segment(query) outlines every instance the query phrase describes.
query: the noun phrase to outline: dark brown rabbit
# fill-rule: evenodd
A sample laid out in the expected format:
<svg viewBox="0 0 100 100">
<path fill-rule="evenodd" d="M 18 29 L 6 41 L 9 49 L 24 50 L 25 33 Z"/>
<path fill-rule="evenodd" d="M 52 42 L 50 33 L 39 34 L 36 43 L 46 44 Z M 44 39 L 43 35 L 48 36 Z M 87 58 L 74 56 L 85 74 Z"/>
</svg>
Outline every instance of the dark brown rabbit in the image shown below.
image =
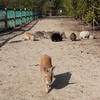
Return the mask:
<svg viewBox="0 0 100 100">
<path fill-rule="evenodd" d="M 70 38 L 72 41 L 76 41 L 76 34 L 75 33 L 71 33 Z"/>
</svg>

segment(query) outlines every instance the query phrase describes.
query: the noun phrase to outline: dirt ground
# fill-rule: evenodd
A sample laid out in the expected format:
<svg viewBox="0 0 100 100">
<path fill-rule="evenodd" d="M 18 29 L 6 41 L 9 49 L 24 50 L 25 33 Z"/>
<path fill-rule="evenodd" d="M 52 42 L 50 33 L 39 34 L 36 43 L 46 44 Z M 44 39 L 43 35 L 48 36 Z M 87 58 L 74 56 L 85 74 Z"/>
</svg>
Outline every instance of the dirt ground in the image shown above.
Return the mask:
<svg viewBox="0 0 100 100">
<path fill-rule="evenodd" d="M 60 17 L 48 17 L 50 18 L 45 18 L 41 20 L 39 20 L 33 21 L 25 26 L 21 27 L 22 28 L 18 27 L 14 29 L 1 34 L 0 39 L 0 93 L 0 100 L 100 100 L 100 32 L 96 32 L 96 39 L 85 39 L 78 41 L 70 41 L 69 37 L 72 32 L 76 33 L 77 37 L 78 38 L 79 38 L 79 34 L 82 26 L 78 23 L 80 22 L 73 19 L 74 18 Z M 47 94 L 45 92 L 45 88 L 42 82 L 41 75 L 39 69 L 39 67 L 40 59 L 43 54 L 47 54 L 47 55 L 51 56 L 53 65 L 57 67 L 54 70 L 54 79 L 52 84 L 54 88 Z M 21 41 L 21 34 L 27 30 L 32 32 L 33 33 L 36 31 L 58 31 L 62 32 L 65 31 L 66 33 L 67 38 L 60 42 L 53 42 L 49 39 L 39 39 L 35 41 Z M 86 28 L 83 30 L 87 30 L 87 25 Z M 93 34 L 92 30 L 90 33 Z M 89 27 L 88 30 L 90 30 Z"/>
</svg>

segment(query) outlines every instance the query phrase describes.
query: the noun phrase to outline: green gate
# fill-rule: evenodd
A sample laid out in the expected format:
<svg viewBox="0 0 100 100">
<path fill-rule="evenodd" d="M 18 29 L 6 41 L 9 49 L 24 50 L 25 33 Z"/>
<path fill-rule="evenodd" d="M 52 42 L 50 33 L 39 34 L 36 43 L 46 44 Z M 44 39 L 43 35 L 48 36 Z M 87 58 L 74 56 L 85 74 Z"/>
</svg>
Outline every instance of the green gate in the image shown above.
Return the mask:
<svg viewBox="0 0 100 100">
<path fill-rule="evenodd" d="M 10 28 L 12 28 L 25 23 L 31 21 L 42 17 L 42 15 L 41 11 L 26 10 L 22 10 L 8 9 L 0 9 L 0 31 L 6 30 Z"/>
</svg>

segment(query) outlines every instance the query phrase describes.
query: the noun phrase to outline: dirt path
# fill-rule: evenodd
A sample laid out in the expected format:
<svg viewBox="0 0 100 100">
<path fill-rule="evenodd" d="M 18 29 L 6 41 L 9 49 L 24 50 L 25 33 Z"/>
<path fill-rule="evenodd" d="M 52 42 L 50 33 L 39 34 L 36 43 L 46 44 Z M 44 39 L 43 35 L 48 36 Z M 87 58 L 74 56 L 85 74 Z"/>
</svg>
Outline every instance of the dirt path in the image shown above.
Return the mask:
<svg viewBox="0 0 100 100">
<path fill-rule="evenodd" d="M 96 35 L 97 39 L 91 40 L 88 39 L 79 41 L 70 41 L 69 36 L 71 32 L 75 32 L 77 34 L 77 38 L 79 37 L 79 33 L 81 30 L 81 26 L 77 24 L 79 23 L 70 18 L 58 18 L 52 17 L 54 18 L 46 18 L 41 20 L 33 27 L 34 22 L 31 22 L 28 26 L 21 29 L 13 32 L 13 35 L 11 34 L 4 36 L 0 37 L 0 41 L 2 45 L 0 49 L 0 100 L 100 100 L 100 39 L 98 34 Z M 39 69 L 39 61 L 42 54 L 47 54 L 51 56 L 53 65 L 57 67 L 55 68 L 54 73 L 54 81 L 53 83 L 54 87 L 50 92 L 49 94 L 45 94 L 45 89 L 42 83 L 42 81 Z M 48 31 L 66 31 L 66 33 L 67 39 L 66 39 L 61 42 L 52 42 L 51 40 L 47 39 L 41 39 L 38 41 L 27 41 L 21 42 L 21 38 L 20 33 L 21 35 L 24 31 L 28 30 L 29 27 L 32 27 L 29 31 L 33 32 L 38 31 L 43 31 L 41 30 Z"/>
</svg>

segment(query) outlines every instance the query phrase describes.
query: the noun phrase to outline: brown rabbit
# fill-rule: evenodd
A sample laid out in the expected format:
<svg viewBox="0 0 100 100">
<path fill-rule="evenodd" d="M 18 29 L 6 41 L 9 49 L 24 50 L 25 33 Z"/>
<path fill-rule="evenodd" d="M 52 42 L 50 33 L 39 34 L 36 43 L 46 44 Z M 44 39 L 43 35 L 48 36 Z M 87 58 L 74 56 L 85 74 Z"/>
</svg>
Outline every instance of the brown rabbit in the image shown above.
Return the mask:
<svg viewBox="0 0 100 100">
<path fill-rule="evenodd" d="M 22 39 L 25 40 L 29 40 L 34 41 L 35 39 L 34 35 L 29 32 L 24 32 L 26 33 L 22 34 Z"/>
<path fill-rule="evenodd" d="M 71 33 L 70 38 L 72 41 L 76 41 L 76 34 L 75 33 Z"/>
<path fill-rule="evenodd" d="M 51 85 L 53 76 L 53 69 L 56 68 L 52 66 L 51 57 L 46 55 L 45 55 L 41 57 L 40 62 L 40 69 L 42 76 L 42 78 L 45 84 L 46 89 L 46 93 L 50 92 L 49 91 L 49 85 Z"/>
</svg>

